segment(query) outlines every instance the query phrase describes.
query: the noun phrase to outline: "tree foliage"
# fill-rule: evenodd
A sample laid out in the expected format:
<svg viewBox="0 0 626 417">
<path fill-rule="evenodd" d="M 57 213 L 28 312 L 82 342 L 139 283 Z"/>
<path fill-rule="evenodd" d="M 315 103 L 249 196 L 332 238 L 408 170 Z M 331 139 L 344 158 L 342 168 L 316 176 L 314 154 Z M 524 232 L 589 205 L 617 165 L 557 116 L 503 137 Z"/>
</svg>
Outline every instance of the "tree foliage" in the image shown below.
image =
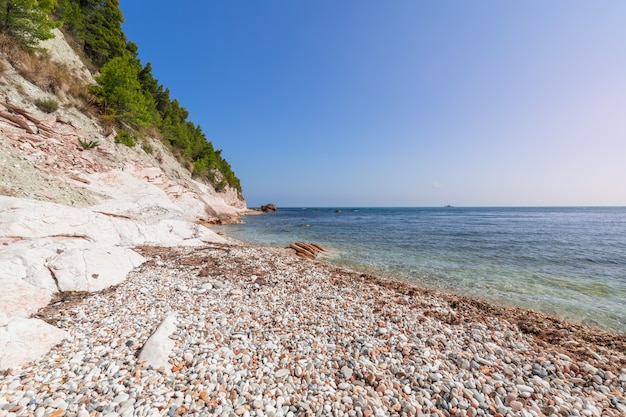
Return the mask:
<svg viewBox="0 0 626 417">
<path fill-rule="evenodd" d="M 85 25 L 84 22 L 84 15 L 80 6 L 79 2 L 68 0 L 58 0 L 54 13 L 57 19 L 62 22 L 64 29 L 72 35 L 74 39 L 82 43 L 84 36 Z"/>
<path fill-rule="evenodd" d="M 155 112 L 150 101 L 144 94 L 138 76 L 141 66 L 136 59 L 127 54 L 110 60 L 102 67 L 100 75 L 95 78 L 98 84 L 93 90 L 94 94 L 98 97 L 104 110 L 124 122 L 141 126 L 155 124 Z"/>
<path fill-rule="evenodd" d="M 122 31 L 123 15 L 119 7 L 119 0 L 59 0 L 55 11 L 60 20 L 64 21 L 64 26 L 74 37 L 82 48 L 86 56 L 99 68 L 112 59 L 123 55 L 128 51 L 126 37 Z M 136 44 L 128 45 L 132 50 L 133 46 L 136 53 Z"/>
<path fill-rule="evenodd" d="M 8 34 L 12 36 L 24 46 L 29 48 L 33 48 L 37 46 L 39 42 L 53 37 L 52 30 L 58 25 L 50 18 L 50 14 L 56 5 L 56 0 L 0 0 L 0 31 Z"/>
</svg>

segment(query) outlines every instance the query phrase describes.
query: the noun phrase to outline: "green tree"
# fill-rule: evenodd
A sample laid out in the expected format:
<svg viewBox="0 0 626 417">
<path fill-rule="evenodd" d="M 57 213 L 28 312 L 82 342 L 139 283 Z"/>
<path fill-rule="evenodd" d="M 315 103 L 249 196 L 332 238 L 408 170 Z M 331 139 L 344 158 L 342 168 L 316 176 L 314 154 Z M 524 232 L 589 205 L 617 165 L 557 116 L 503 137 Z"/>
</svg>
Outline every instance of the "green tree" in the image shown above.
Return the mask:
<svg viewBox="0 0 626 417">
<path fill-rule="evenodd" d="M 152 74 L 152 65 L 148 62 L 138 74 L 138 78 L 142 86 L 143 91 L 147 97 L 151 97 L 154 102 L 155 107 L 161 118 L 165 117 L 169 109 L 171 103 L 169 89 L 165 89 Z"/>
<path fill-rule="evenodd" d="M 83 49 L 85 53 L 97 67 L 101 67 L 111 59 L 124 55 L 127 50 L 127 41 L 121 27 L 123 21 L 123 15 L 119 7 L 119 0 L 77 0 L 84 18 Z"/>
<path fill-rule="evenodd" d="M 64 27 L 82 47 L 83 38 L 84 40 L 85 26 L 84 21 L 85 17 L 81 9 L 79 2 L 71 0 L 58 0 L 56 8 L 54 13 L 56 18 L 61 21 Z"/>
<path fill-rule="evenodd" d="M 30 48 L 35 48 L 39 42 L 53 37 L 52 29 L 59 25 L 51 20 L 50 14 L 56 5 L 56 0 L 0 0 L 0 31 L 11 35 L 16 39 L 24 46 Z"/>
<path fill-rule="evenodd" d="M 137 60 L 128 54 L 111 60 L 101 68 L 101 73 L 95 80 L 99 83 L 93 90 L 94 94 L 98 97 L 105 112 L 113 115 L 128 123 L 139 125 L 148 125 L 154 123 L 154 114 L 151 110 L 150 102 L 144 95 L 138 77 L 141 66 Z"/>
</svg>

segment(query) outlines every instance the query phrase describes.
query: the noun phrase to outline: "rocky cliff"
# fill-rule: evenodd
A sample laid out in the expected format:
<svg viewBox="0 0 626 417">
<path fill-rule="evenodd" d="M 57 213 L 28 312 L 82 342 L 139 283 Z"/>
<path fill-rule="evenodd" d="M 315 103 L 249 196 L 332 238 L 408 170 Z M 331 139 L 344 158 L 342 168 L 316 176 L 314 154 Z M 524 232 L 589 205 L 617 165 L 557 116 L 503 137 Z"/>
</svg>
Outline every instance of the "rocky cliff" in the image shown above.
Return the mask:
<svg viewBox="0 0 626 417">
<path fill-rule="evenodd" d="M 225 240 L 201 224 L 235 221 L 247 206 L 236 190 L 228 189 L 218 193 L 211 186 L 194 180 L 187 169 L 180 165 L 158 138 L 144 137 L 138 146 L 131 147 L 115 142 L 114 128 L 101 126 L 97 117 L 89 115 L 63 88 L 47 89 L 24 78 L 16 68 L 16 61 L 3 52 L 0 56 L 0 246 L 0 284 L 4 290 L 0 293 L 0 369 L 15 367 L 42 354 L 52 345 L 63 339 L 65 333 L 30 316 L 50 302 L 56 294 L 79 291 L 97 291 L 120 282 L 129 271 L 142 263 L 144 259 L 131 249 L 138 245 L 199 245 Z M 43 44 L 49 59 L 55 61 L 75 79 L 93 83 L 92 75 L 65 40 L 61 32 L 56 31 L 56 37 Z M 58 110 L 44 112 L 34 103 L 52 101 L 59 103 Z M 98 146 L 82 146 L 90 142 Z"/>
</svg>

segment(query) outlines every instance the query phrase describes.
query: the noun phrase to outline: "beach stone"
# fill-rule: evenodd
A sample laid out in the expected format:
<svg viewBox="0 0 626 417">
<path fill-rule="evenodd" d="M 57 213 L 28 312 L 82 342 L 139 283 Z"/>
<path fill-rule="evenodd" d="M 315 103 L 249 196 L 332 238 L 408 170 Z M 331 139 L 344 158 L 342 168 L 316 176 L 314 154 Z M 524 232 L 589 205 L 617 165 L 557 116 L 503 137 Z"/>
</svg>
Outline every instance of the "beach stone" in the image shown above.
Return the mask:
<svg viewBox="0 0 626 417">
<path fill-rule="evenodd" d="M 123 392 L 119 394 L 113 399 L 114 404 L 115 403 L 122 403 L 128 400 L 130 396 L 127 393 Z"/>
<path fill-rule="evenodd" d="M 275 373 L 275 377 L 281 379 L 279 378 L 284 378 L 290 375 L 290 371 L 287 369 L 282 368 L 284 369 L 280 369 Z"/>
<path fill-rule="evenodd" d="M 533 393 L 535 392 L 534 388 L 527 385 L 521 384 L 517 384 L 516 387 L 521 393 Z"/>
<path fill-rule="evenodd" d="M 514 400 L 516 401 L 511 401 L 509 405 L 510 405 L 511 409 L 512 409 L 516 411 L 520 411 L 523 409 L 523 405 L 521 402 Z"/>
<path fill-rule="evenodd" d="M 532 371 L 533 375 L 539 376 L 539 377 L 543 378 L 547 376 L 548 376 L 548 372 L 540 365 L 535 363 L 533 366 Z"/>
<path fill-rule="evenodd" d="M 345 379 L 349 379 L 352 377 L 353 373 L 353 369 L 347 366 L 343 366 L 341 369 L 341 372 L 342 374 Z"/>
<path fill-rule="evenodd" d="M 145 362 L 150 366 L 155 369 L 163 368 L 168 373 L 172 372 L 169 363 L 168 358 L 175 344 L 174 340 L 170 339 L 170 335 L 174 333 L 176 329 L 176 311 L 167 315 L 148 339 L 142 348 L 139 357 L 139 362 Z"/>
</svg>

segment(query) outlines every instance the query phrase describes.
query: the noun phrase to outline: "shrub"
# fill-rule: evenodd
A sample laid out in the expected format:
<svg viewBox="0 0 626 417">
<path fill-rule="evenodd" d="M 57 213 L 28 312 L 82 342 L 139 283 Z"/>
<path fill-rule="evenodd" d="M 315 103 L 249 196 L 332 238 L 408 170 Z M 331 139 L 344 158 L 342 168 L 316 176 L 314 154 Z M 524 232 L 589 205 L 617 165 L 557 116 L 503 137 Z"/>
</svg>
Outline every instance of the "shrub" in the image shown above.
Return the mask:
<svg viewBox="0 0 626 417">
<path fill-rule="evenodd" d="M 52 61 L 46 53 L 36 52 L 25 48 L 12 37 L 5 33 L 0 33 L 0 50 L 4 55 L 5 60 L 22 76 L 29 81 L 36 85 L 44 91 L 58 95 L 61 93 L 69 94 L 79 98 L 87 95 L 87 89 L 84 80 L 74 74 L 66 65 Z"/>
<path fill-rule="evenodd" d="M 57 110 L 58 108 L 58 104 L 56 101 L 47 99 L 37 99 L 34 103 L 39 109 L 47 113 L 51 113 Z"/>
<path fill-rule="evenodd" d="M 116 135 L 115 140 L 116 142 L 121 143 L 129 147 L 133 147 L 136 145 L 135 141 L 130 133 L 126 131 L 122 131 Z"/>
<path fill-rule="evenodd" d="M 151 155 L 153 154 L 154 150 L 152 146 L 149 142 L 148 140 L 144 140 L 142 144 L 142 148 L 146 153 Z"/>
<path fill-rule="evenodd" d="M 78 139 L 78 141 L 82 148 L 86 150 L 98 147 L 100 145 L 98 141 L 94 140 L 88 140 Z"/>
<path fill-rule="evenodd" d="M 214 184 L 214 188 L 216 192 L 220 192 L 224 190 L 228 184 L 226 180 L 222 179 L 224 180 L 219 181 L 218 183 Z"/>
</svg>

